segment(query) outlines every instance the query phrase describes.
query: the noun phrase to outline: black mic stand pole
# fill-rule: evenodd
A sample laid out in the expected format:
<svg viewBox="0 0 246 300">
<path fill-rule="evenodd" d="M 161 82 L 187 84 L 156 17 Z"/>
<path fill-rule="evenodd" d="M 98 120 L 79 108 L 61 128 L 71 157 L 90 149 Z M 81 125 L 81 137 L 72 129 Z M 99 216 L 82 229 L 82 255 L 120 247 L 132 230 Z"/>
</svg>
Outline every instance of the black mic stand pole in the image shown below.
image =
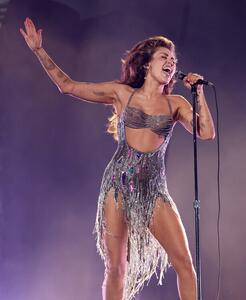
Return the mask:
<svg viewBox="0 0 246 300">
<path fill-rule="evenodd" d="M 195 199 L 193 205 L 195 213 L 195 226 L 196 248 L 196 264 L 197 286 L 197 300 L 202 300 L 201 281 L 201 266 L 200 245 L 200 201 L 198 197 L 198 182 L 197 161 L 197 119 L 196 115 L 197 109 L 197 96 L 198 98 L 197 89 L 197 83 L 196 83 L 192 85 L 191 86 L 191 90 L 193 106 L 193 140 L 194 162 L 194 179 L 195 195 Z"/>
</svg>

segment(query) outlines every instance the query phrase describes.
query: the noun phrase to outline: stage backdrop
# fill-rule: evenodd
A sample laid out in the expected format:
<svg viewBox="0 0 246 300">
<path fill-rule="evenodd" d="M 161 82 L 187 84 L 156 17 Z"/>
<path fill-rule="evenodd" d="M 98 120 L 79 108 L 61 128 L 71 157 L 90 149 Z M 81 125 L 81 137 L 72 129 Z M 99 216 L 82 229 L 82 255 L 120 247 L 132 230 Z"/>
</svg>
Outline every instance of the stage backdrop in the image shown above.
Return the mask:
<svg viewBox="0 0 246 300">
<path fill-rule="evenodd" d="M 246 294 L 245 279 L 246 228 L 245 223 L 245 159 L 246 147 L 245 88 L 246 4 L 242 1 L 177 1 L 144 0 L 126 1 L 82 1 L 14 0 L 10 2 L 0 32 L 0 173 L 1 177 L 0 196 L 0 300 L 100 300 L 104 266 L 96 252 L 93 230 L 100 183 L 104 169 L 116 148 L 116 144 L 106 132 L 106 122 L 111 112 L 111 106 L 87 103 L 61 94 L 47 76 L 36 58 L 27 47 L 19 31 L 26 16 L 32 18 L 39 28 L 43 29 L 43 46 L 58 65 L 75 80 L 98 82 L 118 79 L 120 75 L 120 60 L 126 50 L 139 40 L 155 35 L 164 35 L 176 42 L 180 69 L 184 72 L 194 71 L 214 82 L 217 88 L 220 112 L 222 211 L 221 227 L 222 273 L 221 300 L 243 300 Z M 201 205 L 201 239 L 203 300 L 215 299 L 218 258 L 217 250 L 216 221 L 218 208 L 216 175 L 217 163 L 216 140 L 210 141 L 199 141 L 199 181 Z M 169 190 L 180 211 L 187 233 L 194 259 L 193 183 L 192 136 L 177 124 L 168 153 L 168 184 Z M 160 299 L 174 300 L 178 299 L 175 272 L 170 268 L 163 286 L 157 286 L 155 277 L 139 294 L 138 300 Z M 207 101 L 215 118 L 214 96 L 210 89 L 206 88 Z M 189 93 L 178 83 L 175 91 L 190 99 Z"/>
</svg>

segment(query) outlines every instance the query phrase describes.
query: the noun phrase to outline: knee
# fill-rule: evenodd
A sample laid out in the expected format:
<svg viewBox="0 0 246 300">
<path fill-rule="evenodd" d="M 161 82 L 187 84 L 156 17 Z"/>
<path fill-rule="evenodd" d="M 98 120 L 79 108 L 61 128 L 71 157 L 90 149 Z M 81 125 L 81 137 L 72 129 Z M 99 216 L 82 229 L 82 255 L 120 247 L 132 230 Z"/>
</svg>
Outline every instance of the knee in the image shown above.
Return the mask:
<svg viewBox="0 0 246 300">
<path fill-rule="evenodd" d="M 105 277 L 110 278 L 112 280 L 119 282 L 123 282 L 124 276 L 125 276 L 126 268 L 126 264 L 124 263 L 119 263 L 117 264 L 106 264 L 105 271 Z"/>
<path fill-rule="evenodd" d="M 186 274 L 190 276 L 195 277 L 195 272 L 191 256 L 189 254 L 185 254 L 183 255 L 179 255 L 172 259 L 171 262 L 173 267 L 177 273 Z"/>
</svg>

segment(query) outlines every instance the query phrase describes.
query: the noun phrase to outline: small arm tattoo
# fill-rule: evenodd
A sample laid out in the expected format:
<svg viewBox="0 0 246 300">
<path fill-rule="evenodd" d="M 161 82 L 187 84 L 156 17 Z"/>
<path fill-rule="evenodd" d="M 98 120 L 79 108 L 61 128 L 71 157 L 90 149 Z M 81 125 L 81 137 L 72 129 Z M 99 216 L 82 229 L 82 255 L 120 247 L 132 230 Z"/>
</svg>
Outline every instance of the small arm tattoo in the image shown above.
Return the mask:
<svg viewBox="0 0 246 300">
<path fill-rule="evenodd" d="M 201 110 L 202 106 L 200 103 L 199 99 L 197 99 L 197 106 L 196 107 L 198 115 L 199 114 Z"/>
<path fill-rule="evenodd" d="M 63 83 L 67 83 L 69 81 L 69 77 L 60 70 L 58 70 L 57 73 L 57 77 L 63 79 L 62 81 Z"/>
<path fill-rule="evenodd" d="M 65 76 L 64 73 L 60 70 L 57 71 L 57 75 L 59 78 L 63 78 Z"/>
<path fill-rule="evenodd" d="M 201 109 L 201 105 L 199 103 L 197 109 L 198 115 L 200 113 Z"/>
<path fill-rule="evenodd" d="M 200 124 L 201 129 L 202 128 L 205 128 L 209 122 L 209 119 L 203 119 Z"/>
<path fill-rule="evenodd" d="M 205 128 L 206 126 L 207 125 L 203 122 L 202 121 L 199 125 L 200 128 Z"/>
<path fill-rule="evenodd" d="M 55 65 L 53 61 L 49 58 L 48 58 L 44 61 L 44 65 L 47 70 L 50 70 L 55 69 L 56 66 Z"/>
<path fill-rule="evenodd" d="M 98 91 L 93 91 L 93 94 L 97 96 L 105 96 L 105 92 L 100 91 L 96 92 Z"/>
</svg>

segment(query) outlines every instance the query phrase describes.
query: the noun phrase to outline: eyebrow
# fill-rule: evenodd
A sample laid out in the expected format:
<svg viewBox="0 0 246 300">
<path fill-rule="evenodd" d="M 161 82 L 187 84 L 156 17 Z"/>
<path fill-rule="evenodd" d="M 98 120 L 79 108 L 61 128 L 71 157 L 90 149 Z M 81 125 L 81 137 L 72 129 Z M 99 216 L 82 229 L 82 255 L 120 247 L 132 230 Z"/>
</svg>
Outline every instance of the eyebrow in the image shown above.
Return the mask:
<svg viewBox="0 0 246 300">
<path fill-rule="evenodd" d="M 160 54 L 164 54 L 164 55 L 168 56 L 168 53 L 163 51 L 161 52 L 160 53 Z M 178 61 L 177 58 L 173 57 L 171 57 L 171 59 L 177 62 Z"/>
</svg>

